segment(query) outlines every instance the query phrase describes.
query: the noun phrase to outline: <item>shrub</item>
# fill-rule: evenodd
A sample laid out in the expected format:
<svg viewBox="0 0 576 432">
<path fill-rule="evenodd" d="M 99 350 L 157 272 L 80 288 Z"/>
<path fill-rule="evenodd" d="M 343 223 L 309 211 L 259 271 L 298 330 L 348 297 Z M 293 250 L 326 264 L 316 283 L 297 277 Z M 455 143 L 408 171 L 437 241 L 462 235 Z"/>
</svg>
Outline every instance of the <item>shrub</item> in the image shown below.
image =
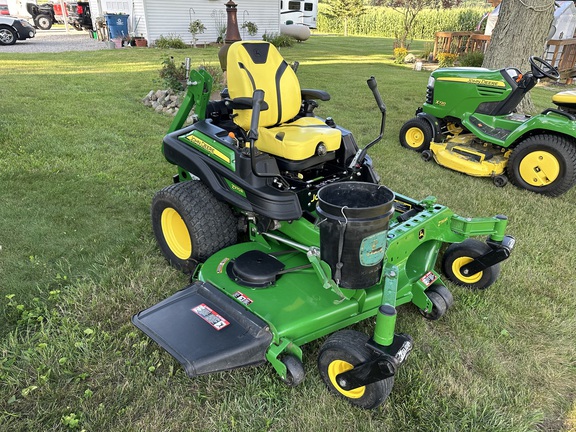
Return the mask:
<svg viewBox="0 0 576 432">
<path fill-rule="evenodd" d="M 405 58 L 408 53 L 407 49 L 403 47 L 397 47 L 399 48 L 394 48 L 393 53 L 394 59 L 394 63 L 398 64 L 402 64 L 403 63 Z"/>
<path fill-rule="evenodd" d="M 293 46 L 296 41 L 293 37 L 287 35 L 271 33 L 272 34 L 265 33 L 263 36 L 263 40 L 271 43 L 277 47 L 289 47 Z"/>
<path fill-rule="evenodd" d="M 475 52 L 470 52 L 459 56 L 459 62 L 461 66 L 470 67 L 481 67 L 483 63 L 484 57 L 484 53 L 480 51 L 473 51 Z"/>
<path fill-rule="evenodd" d="M 250 21 L 247 21 L 242 24 L 241 28 L 246 30 L 247 32 L 250 36 L 254 36 L 257 34 L 258 30 L 258 26 L 254 23 Z"/>
<path fill-rule="evenodd" d="M 174 58 L 171 56 L 166 58 L 162 62 L 162 67 L 159 72 L 159 75 L 162 81 L 164 88 L 168 88 L 176 91 L 180 91 L 184 89 L 183 83 L 186 78 L 186 73 L 184 64 L 176 65 Z"/>
<path fill-rule="evenodd" d="M 165 48 L 181 49 L 188 48 L 188 45 L 182 40 L 180 36 L 175 35 L 171 35 L 165 36 L 161 35 L 155 42 L 155 47 L 160 48 L 167 49 Z"/>
<path fill-rule="evenodd" d="M 457 54 L 447 53 L 439 53 L 437 56 L 439 67 L 450 67 L 454 66 L 454 64 L 457 58 Z"/>
</svg>

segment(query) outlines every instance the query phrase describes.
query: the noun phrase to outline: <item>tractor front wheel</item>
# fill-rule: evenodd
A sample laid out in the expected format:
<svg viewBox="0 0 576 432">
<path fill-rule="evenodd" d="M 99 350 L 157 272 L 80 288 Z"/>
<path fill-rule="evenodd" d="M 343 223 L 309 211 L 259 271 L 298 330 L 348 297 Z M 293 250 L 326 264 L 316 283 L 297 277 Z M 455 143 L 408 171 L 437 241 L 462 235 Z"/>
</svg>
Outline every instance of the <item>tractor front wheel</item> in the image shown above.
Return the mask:
<svg viewBox="0 0 576 432">
<path fill-rule="evenodd" d="M 576 144 L 564 137 L 546 134 L 542 134 L 529 137 L 522 141 L 512 152 L 508 162 L 507 173 L 510 180 L 515 186 L 548 196 L 558 196 L 569 190 L 576 182 Z"/>
<path fill-rule="evenodd" d="M 420 310 L 421 315 L 428 320 L 436 320 L 442 317 L 453 304 L 453 297 L 450 291 L 443 284 L 434 284 L 424 292 L 433 304 L 432 310 L 426 311 Z"/>
<path fill-rule="evenodd" d="M 153 199 L 151 209 L 152 227 L 158 243 L 163 254 L 173 267 L 189 273 L 195 266 L 196 262 L 205 260 L 214 253 L 227 246 L 237 243 L 237 220 L 229 206 L 217 200 L 208 187 L 199 181 L 188 181 L 171 185 L 157 192 Z"/>
<path fill-rule="evenodd" d="M 47 15 L 42 14 L 35 17 L 34 20 L 36 27 L 42 30 L 49 30 L 52 26 L 52 19 Z"/>
<path fill-rule="evenodd" d="M 486 253 L 491 251 L 491 247 L 484 243 L 474 239 L 468 239 L 460 243 L 456 243 L 449 246 L 444 253 L 442 260 L 442 271 L 450 281 L 457 285 L 472 289 L 486 289 L 497 279 L 500 269 L 500 265 L 496 264 L 472 275 L 466 275 L 461 272 L 462 267 L 471 262 L 476 258 Z"/>
<path fill-rule="evenodd" d="M 340 374 L 372 359 L 374 355 L 365 345 L 369 338 L 366 334 L 351 330 L 341 330 L 331 335 L 321 347 L 318 358 L 318 366 L 321 377 L 331 393 L 341 396 L 353 405 L 367 409 L 373 409 L 385 402 L 391 392 L 394 381 L 393 376 L 380 381 L 350 390 L 346 390 L 338 384 L 336 377 Z"/>
<path fill-rule="evenodd" d="M 432 129 L 429 123 L 425 120 L 419 117 L 415 117 L 404 124 L 401 129 L 399 135 L 399 139 L 402 146 L 409 149 L 419 152 L 429 149 L 430 143 L 432 139 Z"/>
</svg>

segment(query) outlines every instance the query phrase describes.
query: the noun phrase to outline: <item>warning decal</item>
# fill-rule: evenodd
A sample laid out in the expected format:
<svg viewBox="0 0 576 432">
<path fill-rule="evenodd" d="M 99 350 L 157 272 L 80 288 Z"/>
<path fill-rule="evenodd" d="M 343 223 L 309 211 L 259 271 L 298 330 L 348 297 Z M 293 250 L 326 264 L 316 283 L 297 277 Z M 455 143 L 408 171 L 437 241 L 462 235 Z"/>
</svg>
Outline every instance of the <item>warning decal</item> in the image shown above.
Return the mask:
<svg viewBox="0 0 576 432">
<path fill-rule="evenodd" d="M 239 291 L 238 291 L 233 294 L 233 297 L 242 303 L 247 306 L 251 304 L 254 301 L 252 300 Z"/>
<path fill-rule="evenodd" d="M 216 330 L 220 330 L 229 325 L 230 323 L 225 319 L 217 313 L 212 310 L 211 308 L 204 304 L 201 304 L 191 309 L 196 314 L 209 324 Z"/>
<path fill-rule="evenodd" d="M 432 272 L 431 271 L 427 273 L 420 279 L 426 286 L 426 287 L 430 286 L 433 282 L 437 280 L 437 276 Z"/>
</svg>

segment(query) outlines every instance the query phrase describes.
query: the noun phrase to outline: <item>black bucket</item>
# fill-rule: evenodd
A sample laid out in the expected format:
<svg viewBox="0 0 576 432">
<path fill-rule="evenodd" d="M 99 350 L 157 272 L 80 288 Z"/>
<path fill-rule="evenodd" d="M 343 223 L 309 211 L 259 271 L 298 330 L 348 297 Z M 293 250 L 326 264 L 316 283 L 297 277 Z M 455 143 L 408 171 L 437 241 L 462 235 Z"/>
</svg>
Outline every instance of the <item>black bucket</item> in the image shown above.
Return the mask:
<svg viewBox="0 0 576 432">
<path fill-rule="evenodd" d="M 355 289 L 367 288 L 376 284 L 380 279 L 386 247 L 387 232 L 390 219 L 394 212 L 394 193 L 386 187 L 371 183 L 353 182 L 340 182 L 322 187 L 318 192 L 317 210 L 319 217 L 321 259 L 330 265 L 333 279 L 340 287 Z"/>
</svg>

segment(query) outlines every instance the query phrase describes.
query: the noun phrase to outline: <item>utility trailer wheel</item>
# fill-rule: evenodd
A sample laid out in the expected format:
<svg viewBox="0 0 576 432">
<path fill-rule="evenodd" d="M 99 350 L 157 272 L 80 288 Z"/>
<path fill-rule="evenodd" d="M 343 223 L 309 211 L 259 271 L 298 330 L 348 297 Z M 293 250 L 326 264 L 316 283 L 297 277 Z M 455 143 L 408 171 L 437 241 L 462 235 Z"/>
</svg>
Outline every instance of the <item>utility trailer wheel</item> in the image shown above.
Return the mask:
<svg viewBox="0 0 576 432">
<path fill-rule="evenodd" d="M 235 244 L 237 240 L 237 220 L 229 206 L 217 200 L 208 187 L 199 181 L 187 181 L 171 185 L 157 192 L 152 201 L 151 211 L 152 227 L 158 243 L 163 254 L 172 266 L 187 273 L 194 269 L 198 261 L 203 261 L 222 248 Z"/>
<path fill-rule="evenodd" d="M 457 285 L 472 289 L 487 289 L 497 278 L 500 271 L 500 263 L 496 264 L 484 270 L 473 275 L 465 275 L 461 273 L 461 268 L 472 261 L 476 258 L 486 253 L 491 251 L 491 247 L 484 243 L 474 239 L 468 239 L 460 243 L 456 243 L 449 246 L 444 253 L 442 260 L 442 271 L 450 281 Z"/>
<path fill-rule="evenodd" d="M 402 127 L 399 133 L 399 139 L 402 146 L 409 149 L 419 152 L 429 149 L 429 148 L 433 133 L 430 125 L 426 120 L 416 117 L 407 121 Z"/>
<path fill-rule="evenodd" d="M 52 26 L 52 21 L 51 19 L 48 15 L 42 14 L 35 17 L 34 20 L 36 27 L 42 30 L 49 30 Z"/>
<path fill-rule="evenodd" d="M 511 183 L 518 187 L 552 197 L 558 196 L 568 191 L 576 182 L 576 143 L 562 136 L 545 134 L 531 136 L 522 141 L 511 153 L 507 166 L 507 173 Z"/>
<path fill-rule="evenodd" d="M 496 187 L 505 187 L 508 182 L 508 178 L 504 175 L 497 175 L 493 177 L 493 182 Z"/>
<path fill-rule="evenodd" d="M 285 384 L 291 387 L 294 387 L 298 385 L 304 380 L 305 376 L 305 372 L 304 367 L 302 363 L 296 356 L 292 355 L 285 355 L 281 360 L 287 368 L 287 375 L 286 379 L 281 379 Z"/>
<path fill-rule="evenodd" d="M 351 390 L 344 390 L 336 381 L 337 375 L 353 368 L 372 359 L 374 355 L 372 351 L 366 347 L 366 343 L 369 339 L 368 335 L 352 330 L 341 330 L 329 336 L 320 349 L 318 360 L 318 366 L 321 377 L 331 393 L 344 398 L 353 405 L 367 409 L 374 409 L 386 401 L 393 387 L 394 377 L 389 378 Z"/>
<path fill-rule="evenodd" d="M 431 311 L 420 310 L 421 315 L 428 320 L 436 320 L 442 317 L 453 304 L 453 297 L 450 291 L 444 286 L 440 284 L 435 284 L 428 288 L 425 293 L 431 301 L 433 305 L 433 307 Z"/>
</svg>

